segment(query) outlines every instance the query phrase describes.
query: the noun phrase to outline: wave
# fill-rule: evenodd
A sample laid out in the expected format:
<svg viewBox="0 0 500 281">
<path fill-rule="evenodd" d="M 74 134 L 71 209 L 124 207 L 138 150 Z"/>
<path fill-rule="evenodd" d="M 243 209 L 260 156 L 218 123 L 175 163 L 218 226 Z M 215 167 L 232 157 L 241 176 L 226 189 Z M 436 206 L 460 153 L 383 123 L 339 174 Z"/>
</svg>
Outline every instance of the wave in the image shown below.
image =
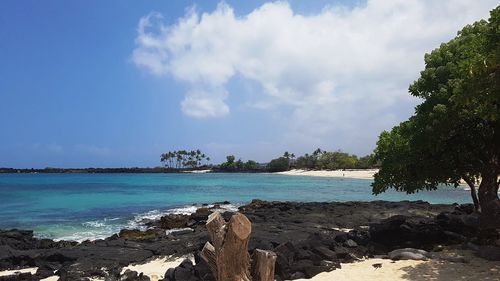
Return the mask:
<svg viewBox="0 0 500 281">
<path fill-rule="evenodd" d="M 55 238 L 52 239 L 55 241 L 75 241 L 80 243 L 87 240 L 92 241 L 96 240 L 105 239 L 110 236 L 114 234 L 115 233 L 107 233 L 109 232 L 103 233 L 98 233 L 90 231 L 88 232 L 77 232 L 73 234 L 68 235 Z"/>
<path fill-rule="evenodd" d="M 155 220 L 159 220 L 163 216 L 171 214 L 178 214 L 189 215 L 195 213 L 198 208 L 205 207 L 210 208 L 215 211 L 230 211 L 234 212 L 237 211 L 240 205 L 236 204 L 219 204 L 219 208 L 214 208 L 216 204 L 211 204 L 207 205 L 193 205 L 176 208 L 174 208 L 163 210 L 154 210 L 139 214 L 135 215 L 133 219 L 129 221 L 128 225 L 131 227 L 136 227 L 140 228 L 144 226 L 144 223 Z"/>
<path fill-rule="evenodd" d="M 205 207 L 210 208 L 215 211 L 237 211 L 240 205 L 234 204 L 220 204 L 216 209 L 213 203 L 208 205 L 192 205 L 181 207 L 162 210 L 157 209 L 137 214 L 133 214 L 133 218 L 129 219 L 117 217 L 106 218 L 82 222 L 79 226 L 69 226 L 53 225 L 52 230 L 44 231 L 44 233 L 36 236 L 40 238 L 48 238 L 57 241 L 65 240 L 81 242 L 88 240 L 92 241 L 106 238 L 118 233 L 122 229 L 133 229 L 148 230 L 147 222 L 158 220 L 163 216 L 171 214 L 180 214 L 189 215 L 195 213 L 198 208 Z M 173 232 L 185 230 L 186 229 L 174 229 L 167 230 L 167 234 Z"/>
</svg>

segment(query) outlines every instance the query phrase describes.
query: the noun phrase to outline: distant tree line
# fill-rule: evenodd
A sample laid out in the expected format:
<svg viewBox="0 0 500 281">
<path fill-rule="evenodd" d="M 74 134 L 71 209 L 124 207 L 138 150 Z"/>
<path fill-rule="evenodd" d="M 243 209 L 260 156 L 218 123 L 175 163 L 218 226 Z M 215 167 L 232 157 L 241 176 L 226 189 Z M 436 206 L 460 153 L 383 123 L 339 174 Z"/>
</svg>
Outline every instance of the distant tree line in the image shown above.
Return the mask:
<svg viewBox="0 0 500 281">
<path fill-rule="evenodd" d="M 165 166 L 165 167 L 178 169 L 185 168 L 195 168 L 199 167 L 203 165 L 208 165 L 210 158 L 203 153 L 199 149 L 195 150 L 187 151 L 185 150 L 171 151 L 161 154 L 161 161 Z"/>
<path fill-rule="evenodd" d="M 237 160 L 235 156 L 233 155 L 228 155 L 226 158 L 226 162 L 221 163 L 218 167 L 219 170 L 224 171 L 234 172 L 243 171 L 256 171 L 260 169 L 259 165 L 256 161 L 252 160 L 249 160 L 245 162 L 243 162 L 241 158 Z"/>
<path fill-rule="evenodd" d="M 28 169 L 4 168 L 0 168 L 0 174 L 5 173 L 65 173 L 69 174 L 88 173 L 92 174 L 111 173 L 168 173 L 175 172 L 175 170 L 169 168 L 161 167 L 136 167 L 124 168 L 126 167 L 118 168 L 60 168 L 48 167 L 41 169 L 36 169 L 32 168 Z"/>
<path fill-rule="evenodd" d="M 271 160 L 268 165 L 268 170 L 271 172 L 285 171 L 292 168 L 314 170 L 326 170 L 349 169 L 359 169 L 376 168 L 377 164 L 371 159 L 373 159 L 372 155 L 368 155 L 361 157 L 356 156 L 356 155 L 343 152 L 341 150 L 335 151 L 325 151 L 318 148 L 310 154 L 306 153 L 306 154 L 295 159 L 295 155 L 293 153 L 285 152 L 281 157 Z"/>
</svg>

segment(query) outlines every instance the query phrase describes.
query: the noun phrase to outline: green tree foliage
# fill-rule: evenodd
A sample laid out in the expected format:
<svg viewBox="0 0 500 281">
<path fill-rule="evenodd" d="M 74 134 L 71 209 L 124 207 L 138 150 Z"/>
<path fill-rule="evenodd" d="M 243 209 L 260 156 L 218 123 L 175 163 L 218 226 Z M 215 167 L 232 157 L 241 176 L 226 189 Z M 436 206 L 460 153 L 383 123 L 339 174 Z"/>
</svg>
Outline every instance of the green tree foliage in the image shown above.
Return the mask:
<svg viewBox="0 0 500 281">
<path fill-rule="evenodd" d="M 258 169 L 258 164 L 257 162 L 252 160 L 247 160 L 249 161 L 245 162 L 244 167 L 245 170 L 254 170 Z"/>
<path fill-rule="evenodd" d="M 224 171 L 249 171 L 258 170 L 258 163 L 252 160 L 248 160 L 247 162 L 244 162 L 240 159 L 236 160 L 236 158 L 234 155 L 230 155 L 226 157 L 226 162 L 219 164 L 219 168 Z"/>
<path fill-rule="evenodd" d="M 334 170 L 339 169 L 365 169 L 374 167 L 374 163 L 371 155 L 364 156 L 360 158 L 353 154 L 349 154 L 341 151 L 334 151 L 332 152 L 320 150 L 319 148 L 311 154 L 306 154 L 297 158 L 293 166 L 300 169 Z"/>
<path fill-rule="evenodd" d="M 270 162 L 268 165 L 268 170 L 271 172 L 278 172 L 285 171 L 289 169 L 289 159 L 285 157 L 280 157 L 270 161 Z"/>
<path fill-rule="evenodd" d="M 204 161 L 209 162 L 210 158 L 208 157 L 198 149 L 197 150 L 187 151 L 186 150 L 170 151 L 162 154 L 160 160 L 166 167 L 171 168 L 179 169 L 184 168 L 196 168 L 201 166 Z"/>
<path fill-rule="evenodd" d="M 334 152 L 323 152 L 318 158 L 316 164 L 317 169 L 329 170 L 344 169 L 351 169 L 356 168 L 356 163 L 357 165 L 358 160 L 357 156 L 346 153 L 339 151 Z"/>
<path fill-rule="evenodd" d="M 366 169 L 373 168 L 377 166 L 377 162 L 376 164 L 373 159 L 373 155 L 365 155 L 367 156 L 360 157 L 357 162 L 356 164 L 356 168 L 361 169 Z"/>
<path fill-rule="evenodd" d="M 298 157 L 295 163 L 295 167 L 299 168 L 300 169 L 315 169 L 317 160 L 317 157 L 313 155 L 310 155 L 306 153 L 305 155 Z"/>
<path fill-rule="evenodd" d="M 422 99 L 422 103 L 415 108 L 415 114 L 406 121 L 393 128 L 390 132 L 384 132 L 380 135 L 373 160 L 380 162 L 380 170 L 375 176 L 373 192 L 378 194 L 390 188 L 411 193 L 424 189 L 431 190 L 438 188 L 439 184 L 458 186 L 461 178 L 469 184 L 476 208 L 482 212 L 482 221 L 486 223 L 498 223 L 500 216 L 500 202 L 498 197 L 500 166 L 500 6 L 492 11 L 489 21 L 483 20 L 463 28 L 456 37 L 425 56 L 425 68 L 418 79 L 408 88 L 411 94 Z M 476 187 L 479 183 L 478 197 L 476 197 Z"/>
<path fill-rule="evenodd" d="M 238 168 L 237 167 L 235 160 L 237 158 L 233 155 L 229 155 L 227 156 L 226 157 L 226 162 L 225 162 L 219 165 L 220 169 L 228 171 L 234 171 Z"/>
</svg>

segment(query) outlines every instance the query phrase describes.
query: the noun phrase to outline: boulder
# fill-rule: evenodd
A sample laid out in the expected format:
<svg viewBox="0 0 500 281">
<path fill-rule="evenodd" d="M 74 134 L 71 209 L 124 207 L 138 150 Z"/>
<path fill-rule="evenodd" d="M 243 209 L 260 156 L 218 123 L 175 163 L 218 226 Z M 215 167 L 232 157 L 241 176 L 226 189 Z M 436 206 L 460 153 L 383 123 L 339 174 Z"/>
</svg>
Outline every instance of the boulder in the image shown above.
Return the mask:
<svg viewBox="0 0 500 281">
<path fill-rule="evenodd" d="M 208 208 L 206 207 L 201 207 L 203 208 L 198 208 L 195 213 L 191 214 L 190 217 L 193 220 L 197 222 L 203 222 L 207 220 L 209 215 L 213 212 Z"/>
<path fill-rule="evenodd" d="M 443 228 L 432 219 L 429 218 L 417 217 L 410 218 L 405 216 L 397 215 L 384 220 L 379 223 L 371 224 L 369 231 L 371 239 L 371 242 L 379 243 L 391 249 L 395 249 L 403 247 L 422 248 L 430 249 L 437 244 L 449 244 L 456 243 L 456 241 L 450 241 L 448 235 L 444 232 Z"/>
<path fill-rule="evenodd" d="M 157 238 L 160 234 L 160 232 L 159 231 L 155 229 L 151 229 L 144 231 L 139 230 L 135 229 L 131 230 L 127 229 L 122 229 L 119 233 L 119 237 L 126 239 L 135 240 L 145 240 Z"/>
<path fill-rule="evenodd" d="M 333 251 L 324 246 L 319 246 L 321 247 L 316 247 L 312 250 L 323 258 L 332 261 L 337 259 L 337 255 L 336 252 Z"/>
<path fill-rule="evenodd" d="M 345 241 L 344 245 L 348 247 L 353 248 L 358 247 L 358 244 L 354 241 L 351 239 L 347 239 L 349 240 Z"/>
<path fill-rule="evenodd" d="M 388 253 L 389 258 L 393 260 L 427 260 L 430 256 L 430 255 L 427 251 L 419 249 L 409 248 L 405 248 L 403 249 L 399 249 L 392 251 Z"/>
<path fill-rule="evenodd" d="M 306 278 L 306 276 L 303 272 L 297 271 L 299 272 L 296 272 L 292 274 L 291 273 L 290 279 L 293 280 L 298 279 L 302 279 Z"/>
<path fill-rule="evenodd" d="M 187 259 L 186 259 L 177 267 L 168 269 L 163 280 L 164 281 L 196 281 L 200 280 L 197 276 L 195 269 L 191 260 Z"/>
<path fill-rule="evenodd" d="M 143 273 L 139 273 L 139 275 L 136 271 L 132 271 L 128 269 L 124 272 L 124 274 L 120 276 L 119 280 L 122 281 L 150 281 L 150 278 L 147 276 L 143 275 Z"/>
<path fill-rule="evenodd" d="M 190 221 L 190 217 L 189 215 L 177 214 L 169 214 L 171 215 L 167 215 L 160 218 L 160 227 L 164 229 L 169 229 L 184 228 L 187 226 L 189 219 Z"/>
</svg>

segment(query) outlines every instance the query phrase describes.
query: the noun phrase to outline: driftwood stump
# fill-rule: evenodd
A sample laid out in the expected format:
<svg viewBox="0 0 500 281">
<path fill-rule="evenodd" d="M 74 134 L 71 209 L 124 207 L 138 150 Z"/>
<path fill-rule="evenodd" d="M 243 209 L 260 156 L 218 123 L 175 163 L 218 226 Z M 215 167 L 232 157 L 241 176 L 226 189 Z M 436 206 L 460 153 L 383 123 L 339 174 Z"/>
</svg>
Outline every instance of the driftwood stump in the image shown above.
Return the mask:
<svg viewBox="0 0 500 281">
<path fill-rule="evenodd" d="M 275 253 L 271 251 L 268 251 L 257 249 L 253 252 L 252 263 L 252 276 L 254 281 L 274 281 L 274 272 L 276 259 L 277 257 Z"/>
<path fill-rule="evenodd" d="M 203 248 L 200 256 L 208 265 L 217 281 L 273 281 L 276 256 L 273 252 L 260 250 L 255 250 L 251 261 L 248 252 L 248 247 L 251 231 L 251 223 L 246 216 L 240 213 L 234 214 L 227 223 L 219 212 L 213 212 L 208 219 L 206 225 L 210 239 L 213 245 L 208 241 Z M 252 268 L 250 271 L 250 264 L 252 264 Z"/>
</svg>

